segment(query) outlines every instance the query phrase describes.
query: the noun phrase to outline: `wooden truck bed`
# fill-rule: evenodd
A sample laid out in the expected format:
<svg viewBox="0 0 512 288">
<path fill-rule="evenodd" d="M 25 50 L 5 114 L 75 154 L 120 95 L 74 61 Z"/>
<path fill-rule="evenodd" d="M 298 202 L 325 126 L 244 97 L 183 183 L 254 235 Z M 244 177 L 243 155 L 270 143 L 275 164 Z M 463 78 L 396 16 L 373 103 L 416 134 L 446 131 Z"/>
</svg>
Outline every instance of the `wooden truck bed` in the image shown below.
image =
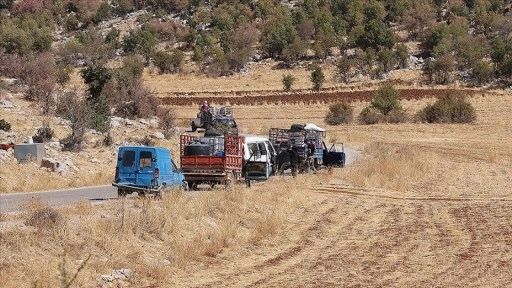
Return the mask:
<svg viewBox="0 0 512 288">
<path fill-rule="evenodd" d="M 224 135 L 224 148 L 222 156 L 216 155 L 185 155 L 185 147 L 195 140 L 198 140 L 198 137 L 190 135 L 180 135 L 180 148 L 181 168 L 185 176 L 185 180 L 189 182 L 193 181 L 197 183 L 206 182 L 221 182 L 226 181 L 234 175 L 241 175 L 241 172 L 243 164 L 243 154 L 242 150 L 243 144 L 243 137 L 236 135 Z"/>
</svg>

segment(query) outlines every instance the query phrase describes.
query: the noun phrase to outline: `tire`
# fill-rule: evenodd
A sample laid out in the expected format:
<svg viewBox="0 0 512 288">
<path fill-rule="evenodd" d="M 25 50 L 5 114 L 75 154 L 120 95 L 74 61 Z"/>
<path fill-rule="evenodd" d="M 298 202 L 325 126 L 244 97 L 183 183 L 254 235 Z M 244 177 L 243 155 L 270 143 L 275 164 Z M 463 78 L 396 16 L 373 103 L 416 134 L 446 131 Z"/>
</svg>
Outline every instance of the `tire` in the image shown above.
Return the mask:
<svg viewBox="0 0 512 288">
<path fill-rule="evenodd" d="M 235 176 L 234 172 L 231 172 L 227 175 L 228 177 L 225 182 L 225 186 L 228 187 L 232 187 L 234 185 L 236 178 L 235 180 Z"/>
<path fill-rule="evenodd" d="M 189 189 L 189 187 L 187 181 L 183 181 L 181 186 L 180 187 L 180 191 L 188 191 Z"/>
<path fill-rule="evenodd" d="M 197 190 L 197 183 L 193 182 L 195 181 L 191 181 L 187 183 L 188 185 L 188 189 L 191 191 Z"/>
</svg>

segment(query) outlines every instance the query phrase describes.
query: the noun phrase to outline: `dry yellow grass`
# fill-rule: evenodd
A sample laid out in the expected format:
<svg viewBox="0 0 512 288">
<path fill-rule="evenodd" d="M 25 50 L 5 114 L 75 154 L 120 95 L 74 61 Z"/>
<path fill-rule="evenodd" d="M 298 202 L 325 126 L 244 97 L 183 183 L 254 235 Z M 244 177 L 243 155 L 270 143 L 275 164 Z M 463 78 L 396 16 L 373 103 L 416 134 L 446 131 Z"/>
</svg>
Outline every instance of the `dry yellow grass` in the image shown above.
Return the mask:
<svg viewBox="0 0 512 288">
<path fill-rule="evenodd" d="M 58 215 L 60 221 L 47 223 L 44 219 L 21 230 L 14 229 L 0 232 L 0 281 L 1 287 L 28 286 L 36 282 L 42 287 L 55 287 L 59 285 L 59 277 L 58 265 L 63 264 L 65 254 L 68 274 L 78 271 L 78 263 L 92 256 L 76 280 L 76 286 L 92 285 L 99 276 L 93 273 L 108 274 L 112 269 L 129 268 L 137 272 L 137 286 L 150 285 L 165 285 L 169 282 L 166 276 L 176 269 L 185 268 L 193 262 L 215 257 L 225 249 L 255 245 L 281 230 L 287 214 L 303 204 L 305 197 L 299 194 L 305 191 L 288 190 L 284 183 L 279 183 L 274 189 L 265 191 L 262 187 L 251 189 L 237 187 L 227 190 L 216 190 L 191 196 L 176 191 L 166 194 L 162 200 L 142 199 L 117 201 L 100 207 L 93 207 L 87 203 L 80 203 L 73 207 L 58 209 L 46 208 L 43 203 L 36 201 L 31 202 L 22 218 L 26 224 L 41 210 L 49 209 Z M 45 257 L 45 270 L 41 270 L 25 257 Z"/>
<path fill-rule="evenodd" d="M 84 202 L 57 211 L 62 218 L 51 230 L 22 225 L 0 230 L 0 287 L 30 286 L 35 283 L 43 287 L 59 286 L 59 265 L 66 263 L 66 271 L 72 274 L 91 256 L 73 285 L 80 287 L 232 287 L 508 287 L 512 279 L 510 271 L 512 226 L 512 176 L 511 119 L 512 101 L 509 94 L 491 95 L 482 94 L 469 99 L 477 111 L 477 121 L 472 124 L 457 125 L 397 124 L 327 126 L 327 140 L 344 142 L 347 148 L 362 151 L 362 158 L 341 169 L 324 170 L 316 174 L 300 175 L 296 178 L 277 177 L 249 188 L 239 187 L 227 191 L 215 190 L 193 196 L 176 193 L 169 194 L 161 201 L 143 199 L 110 201 L 102 206 Z M 266 134 L 269 127 L 285 127 L 298 122 L 312 122 L 321 125 L 328 105 L 297 105 L 234 106 L 234 113 L 243 133 Z M 98 281 L 99 276 L 121 268 L 134 270 L 133 278 L 113 283 Z M 45 205 L 35 202 L 22 215 L 0 214 L 1 223 L 25 221 Z M 197 107 L 176 107 L 177 118 L 185 127 L 195 114 Z M 83 165 L 110 176 L 113 165 L 107 161 L 91 164 L 84 160 Z M 434 99 L 402 102 L 411 115 Z M 14 173 L 34 175 L 41 180 L 37 167 L 28 166 Z M 177 151 L 176 139 L 162 140 L 157 143 Z M 354 103 L 356 115 L 368 103 Z M 1 174 L 2 180 L 18 181 L 16 176 Z M 108 159 L 113 152 L 107 149 L 102 159 Z M 125 128 L 120 128 L 115 135 L 120 138 Z M 155 130 L 133 132 L 143 135 Z M 91 145 L 85 151 L 95 151 Z"/>
</svg>

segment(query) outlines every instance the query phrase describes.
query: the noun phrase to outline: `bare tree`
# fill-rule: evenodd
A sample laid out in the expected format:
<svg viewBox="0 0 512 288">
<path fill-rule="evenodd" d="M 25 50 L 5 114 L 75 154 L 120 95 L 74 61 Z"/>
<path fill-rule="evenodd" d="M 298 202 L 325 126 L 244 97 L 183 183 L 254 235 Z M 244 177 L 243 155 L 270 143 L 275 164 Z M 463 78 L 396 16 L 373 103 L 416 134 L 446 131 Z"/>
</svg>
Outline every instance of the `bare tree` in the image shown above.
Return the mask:
<svg viewBox="0 0 512 288">
<path fill-rule="evenodd" d="M 89 105 L 87 105 L 84 95 L 80 95 L 75 91 L 69 91 L 64 93 L 60 99 L 58 107 L 59 107 L 58 112 L 64 118 L 70 121 L 71 134 L 59 141 L 64 145 L 64 150 L 75 151 L 81 151 L 83 142 L 85 137 L 85 133 L 90 124 L 91 118 L 91 110 Z"/>
<path fill-rule="evenodd" d="M 54 106 L 53 93 L 57 83 L 56 74 L 56 67 L 55 62 L 51 54 L 46 52 L 44 53 L 30 54 L 24 62 L 24 66 L 22 78 L 28 87 L 26 98 L 29 100 L 38 101 L 41 106 L 41 111 L 43 115 L 49 114 Z"/>
<path fill-rule="evenodd" d="M 159 118 L 159 127 L 164 130 L 164 134 L 166 138 L 168 137 L 170 133 L 174 128 L 175 127 L 176 115 L 175 111 L 171 108 L 169 107 L 167 108 L 159 108 L 157 114 Z"/>
</svg>

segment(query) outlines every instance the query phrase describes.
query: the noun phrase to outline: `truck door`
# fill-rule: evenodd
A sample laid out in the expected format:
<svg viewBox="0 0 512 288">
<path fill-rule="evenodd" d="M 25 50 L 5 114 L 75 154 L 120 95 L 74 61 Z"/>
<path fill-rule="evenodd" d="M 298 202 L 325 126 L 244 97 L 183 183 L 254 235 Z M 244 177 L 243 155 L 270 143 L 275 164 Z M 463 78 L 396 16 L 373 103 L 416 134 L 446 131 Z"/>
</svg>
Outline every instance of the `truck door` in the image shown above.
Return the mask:
<svg viewBox="0 0 512 288">
<path fill-rule="evenodd" d="M 269 153 L 268 148 L 265 142 L 258 142 L 258 147 L 261 155 L 260 157 L 260 161 L 265 162 L 265 177 L 267 180 L 270 175 L 271 167 L 269 159 L 270 157 Z"/>
<path fill-rule="evenodd" d="M 181 184 L 184 179 L 184 177 L 180 170 L 172 159 L 171 158 L 172 171 L 173 177 L 173 181 L 172 185 L 174 186 L 178 186 L 181 185 Z"/>
<path fill-rule="evenodd" d="M 123 184 L 132 184 L 132 185 L 136 183 L 137 173 L 136 161 L 137 151 L 134 149 L 125 149 L 121 148 L 118 163 L 119 171 L 117 182 Z"/>
<path fill-rule="evenodd" d="M 156 156 L 153 152 L 153 149 L 149 148 L 139 148 L 139 152 L 137 156 L 138 166 L 138 170 L 136 171 L 137 179 L 137 185 L 142 186 L 151 187 L 149 186 L 154 186 L 154 180 L 159 175 L 155 175 Z"/>
<path fill-rule="evenodd" d="M 274 167 L 275 163 L 275 158 L 277 155 L 276 150 L 275 152 L 274 146 L 268 141 L 266 141 L 264 142 L 268 152 L 267 153 L 267 161 L 269 168 L 269 173 L 272 174 L 275 172 L 276 167 Z"/>
</svg>

